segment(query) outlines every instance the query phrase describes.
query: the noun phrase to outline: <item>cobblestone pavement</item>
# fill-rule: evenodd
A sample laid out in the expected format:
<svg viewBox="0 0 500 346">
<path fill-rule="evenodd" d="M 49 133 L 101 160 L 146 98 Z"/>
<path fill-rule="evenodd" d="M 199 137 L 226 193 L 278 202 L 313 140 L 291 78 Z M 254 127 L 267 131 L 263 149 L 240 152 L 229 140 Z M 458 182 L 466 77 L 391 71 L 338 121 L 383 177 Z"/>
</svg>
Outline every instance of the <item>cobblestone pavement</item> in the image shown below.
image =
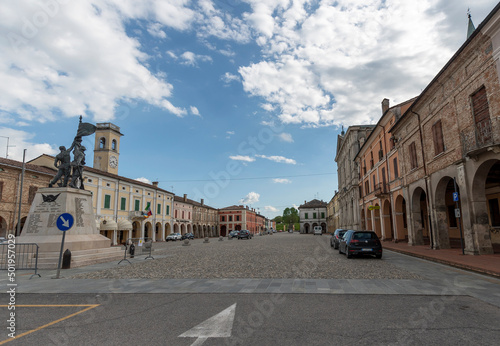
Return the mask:
<svg viewBox="0 0 500 346">
<path fill-rule="evenodd" d="M 317 236 L 285 233 L 278 233 L 273 235 L 257 236 L 250 240 L 225 239 L 221 241 L 212 238 L 207 244 L 201 238 L 190 242 L 191 246 L 182 246 L 183 242 L 154 243 L 154 259 L 99 271 L 74 275 L 72 278 L 85 279 L 224 279 L 248 278 L 303 279 L 421 279 L 418 275 L 396 266 L 385 260 L 379 260 L 372 257 L 348 259 L 330 247 L 330 235 Z"/>
</svg>

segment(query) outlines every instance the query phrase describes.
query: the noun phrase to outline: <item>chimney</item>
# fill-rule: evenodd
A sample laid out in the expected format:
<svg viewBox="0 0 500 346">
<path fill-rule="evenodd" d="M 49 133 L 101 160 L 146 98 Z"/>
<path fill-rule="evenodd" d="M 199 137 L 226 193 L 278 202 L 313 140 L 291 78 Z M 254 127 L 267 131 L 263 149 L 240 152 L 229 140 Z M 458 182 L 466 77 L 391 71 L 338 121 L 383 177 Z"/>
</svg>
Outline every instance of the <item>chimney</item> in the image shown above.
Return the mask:
<svg viewBox="0 0 500 346">
<path fill-rule="evenodd" d="M 203 207 L 204 203 L 204 199 L 201 199 L 201 204 Z"/>
<path fill-rule="evenodd" d="M 153 181 L 152 184 L 153 186 L 158 187 L 159 182 L 157 181 Z"/>
<path fill-rule="evenodd" d="M 389 99 L 385 98 L 384 98 L 382 102 L 382 114 L 384 114 L 389 108 Z"/>
<path fill-rule="evenodd" d="M 187 194 L 184 194 L 184 202 L 187 202 Z"/>
</svg>

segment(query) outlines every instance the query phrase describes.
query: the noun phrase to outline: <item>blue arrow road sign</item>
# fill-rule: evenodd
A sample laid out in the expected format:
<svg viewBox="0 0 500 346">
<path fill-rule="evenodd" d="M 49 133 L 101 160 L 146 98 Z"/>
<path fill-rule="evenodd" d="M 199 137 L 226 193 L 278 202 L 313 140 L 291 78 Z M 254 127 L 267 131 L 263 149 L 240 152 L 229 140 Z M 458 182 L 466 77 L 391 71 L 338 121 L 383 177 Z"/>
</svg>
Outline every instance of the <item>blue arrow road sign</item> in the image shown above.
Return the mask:
<svg viewBox="0 0 500 346">
<path fill-rule="evenodd" d="M 74 222 L 74 218 L 71 214 L 67 213 L 64 213 L 60 215 L 57 220 L 56 223 L 58 229 L 64 232 L 68 230 L 73 226 Z"/>
<path fill-rule="evenodd" d="M 454 192 L 453 195 L 453 201 L 457 202 L 459 199 L 458 192 Z"/>
</svg>

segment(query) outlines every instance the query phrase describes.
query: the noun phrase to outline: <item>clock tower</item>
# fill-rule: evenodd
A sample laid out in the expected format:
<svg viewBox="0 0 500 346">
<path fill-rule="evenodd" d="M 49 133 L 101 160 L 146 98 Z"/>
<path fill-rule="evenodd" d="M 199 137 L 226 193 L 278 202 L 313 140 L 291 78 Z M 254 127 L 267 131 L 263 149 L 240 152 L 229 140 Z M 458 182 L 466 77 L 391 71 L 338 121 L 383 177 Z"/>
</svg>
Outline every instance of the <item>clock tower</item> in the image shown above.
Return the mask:
<svg viewBox="0 0 500 346">
<path fill-rule="evenodd" d="M 118 163 L 119 155 L 120 137 L 124 135 L 120 133 L 120 128 L 112 123 L 97 123 L 96 125 L 94 155 L 94 161 L 93 168 L 114 174 L 118 174 Z"/>
</svg>

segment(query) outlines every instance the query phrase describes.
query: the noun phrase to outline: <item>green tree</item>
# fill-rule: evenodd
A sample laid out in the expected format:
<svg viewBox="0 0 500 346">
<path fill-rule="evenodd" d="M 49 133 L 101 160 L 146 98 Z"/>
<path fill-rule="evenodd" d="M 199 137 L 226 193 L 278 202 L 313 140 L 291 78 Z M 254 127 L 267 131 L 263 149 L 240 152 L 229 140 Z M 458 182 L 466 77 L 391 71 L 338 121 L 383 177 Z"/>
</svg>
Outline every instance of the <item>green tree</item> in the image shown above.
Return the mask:
<svg viewBox="0 0 500 346">
<path fill-rule="evenodd" d="M 282 219 L 284 224 L 289 226 L 288 227 L 288 228 L 292 228 L 292 224 L 298 223 L 299 221 L 299 217 L 298 210 L 293 207 L 289 208 L 284 208 Z"/>
</svg>

